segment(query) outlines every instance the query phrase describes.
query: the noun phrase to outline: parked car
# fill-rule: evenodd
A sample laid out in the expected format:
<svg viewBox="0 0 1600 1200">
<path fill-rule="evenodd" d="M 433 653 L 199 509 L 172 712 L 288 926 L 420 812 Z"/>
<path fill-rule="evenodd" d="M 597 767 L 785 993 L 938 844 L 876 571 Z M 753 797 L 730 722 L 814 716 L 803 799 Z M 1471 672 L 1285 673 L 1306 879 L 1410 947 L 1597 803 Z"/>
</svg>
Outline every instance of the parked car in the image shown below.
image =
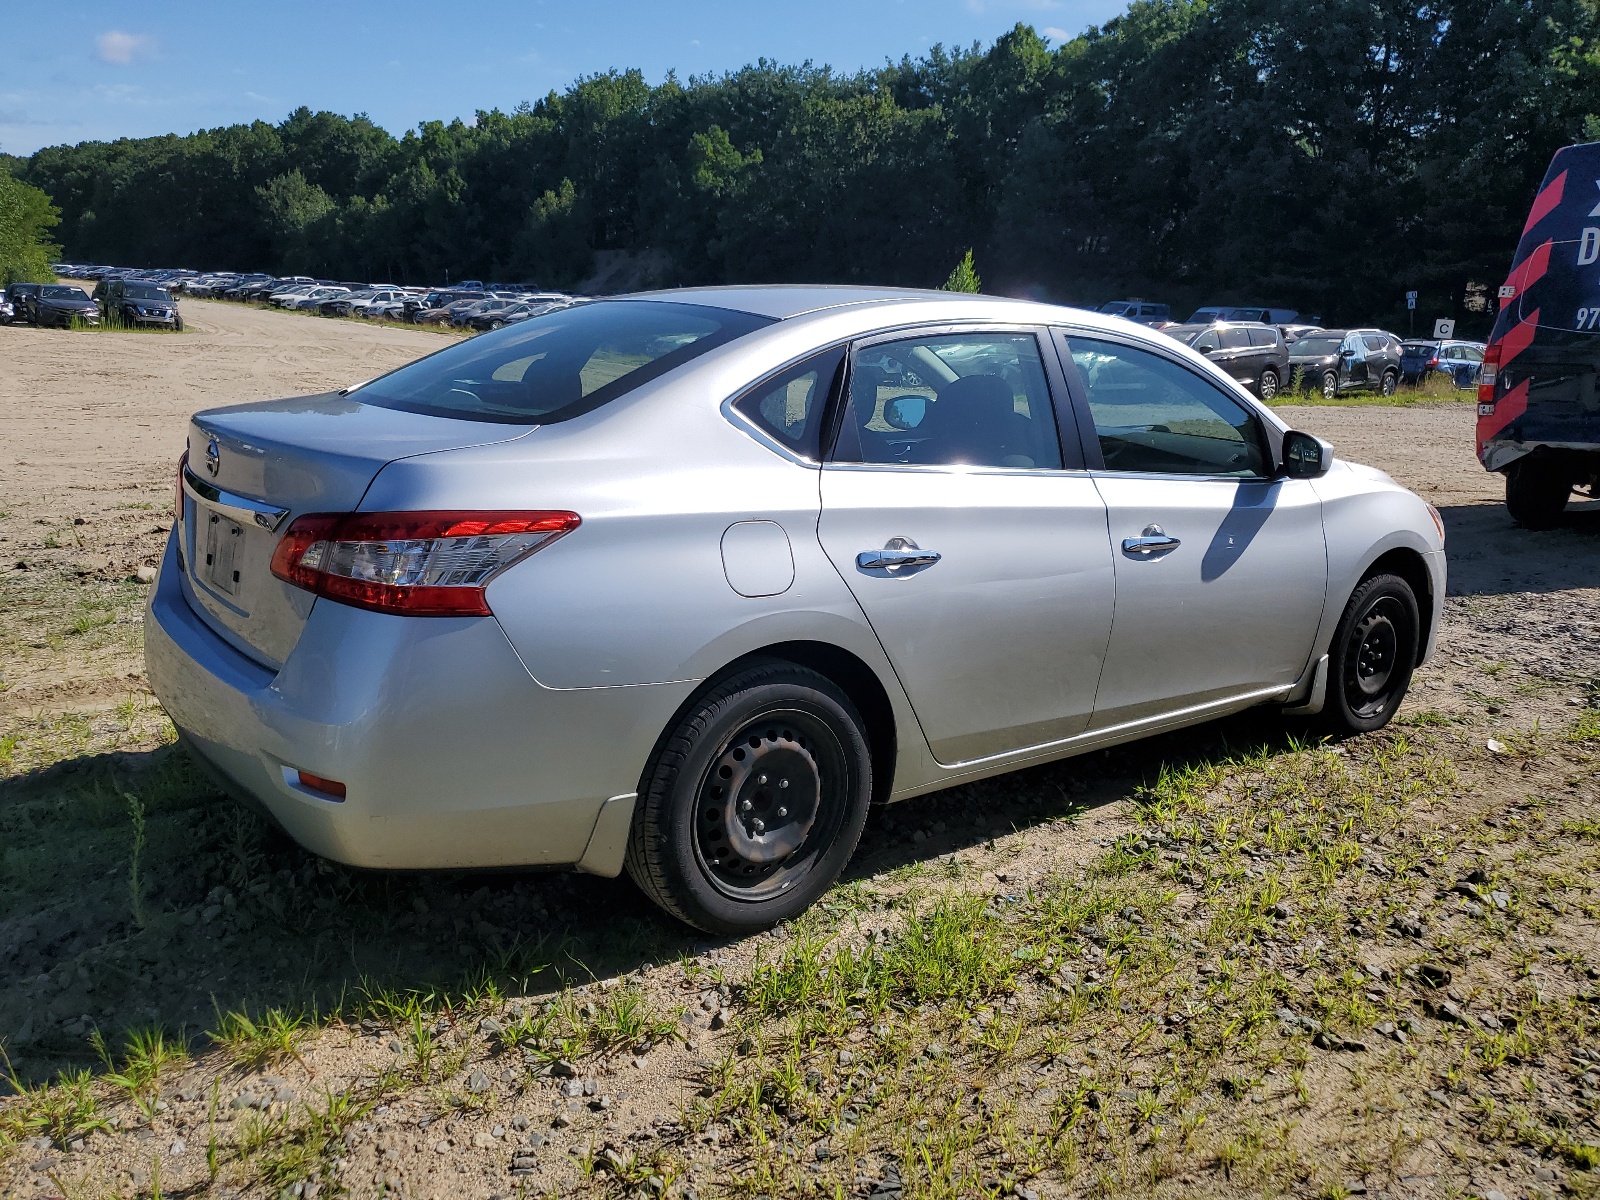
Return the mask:
<svg viewBox="0 0 1600 1200">
<path fill-rule="evenodd" d="M 1455 387 L 1465 390 L 1476 387 L 1483 360 L 1484 344 L 1475 342 L 1415 340 L 1402 342 L 1401 381 L 1408 384 L 1420 384 L 1429 374 L 1437 372 L 1451 377 Z"/>
<path fill-rule="evenodd" d="M 1300 322 L 1292 322 L 1278 325 L 1287 343 L 1292 343 L 1300 338 L 1309 334 L 1322 332 L 1322 325 Z"/>
<path fill-rule="evenodd" d="M 181 331 L 184 326 L 176 302 L 165 288 L 153 283 L 124 278 L 104 281 L 94 290 L 101 318 L 130 326 L 157 325 Z"/>
<path fill-rule="evenodd" d="M 1600 497 L 1600 410 L 1596 404 L 1596 379 L 1600 372 L 1600 299 L 1595 286 L 1595 264 L 1600 255 L 1600 231 L 1593 216 L 1595 197 L 1587 181 L 1600 178 L 1600 142 L 1564 147 L 1556 153 L 1536 195 L 1500 295 L 1504 296 L 1486 349 L 1478 386 L 1477 454 L 1484 468 L 1505 475 L 1507 508 L 1517 523 L 1534 530 L 1558 524 L 1575 488 Z"/>
<path fill-rule="evenodd" d="M 1393 395 L 1400 380 L 1402 353 L 1399 339 L 1385 331 L 1373 329 L 1347 330 L 1325 329 L 1299 338 L 1289 345 L 1289 361 L 1302 389 L 1320 392 L 1324 399 L 1330 400 L 1347 391 L 1374 390 L 1385 396 Z"/>
<path fill-rule="evenodd" d="M 13 311 L 12 320 L 16 322 L 32 322 L 33 306 L 43 284 L 28 282 L 18 282 L 7 286 L 6 293 L 11 302 Z"/>
<path fill-rule="evenodd" d="M 1289 352 L 1281 332 L 1273 326 L 1260 323 L 1217 322 L 1212 324 L 1165 326 L 1162 332 L 1191 347 L 1239 382 L 1252 389 L 1264 401 L 1272 401 L 1289 377 Z"/>
<path fill-rule="evenodd" d="M 145 646 L 149 680 L 188 746 L 317 854 L 382 869 L 552 864 L 632 878 L 671 914 L 718 935 L 745 933 L 797 915 L 834 883 L 852 855 L 872 800 L 906 802 L 939 789 L 1270 703 L 1313 714 L 1331 731 L 1375 730 L 1390 720 L 1434 642 L 1447 582 L 1438 514 L 1386 476 L 1337 462 L 1326 442 L 1292 429 L 1202 357 L 1160 334 L 1080 310 L 988 297 L 859 288 L 745 287 L 664 292 L 571 305 L 453 346 L 340 394 L 213 409 L 192 418 L 175 522 L 148 607 Z"/>
<path fill-rule="evenodd" d="M 1282 325 L 1294 323 L 1300 315 L 1294 310 L 1255 306 L 1210 305 L 1196 310 L 1184 324 L 1199 324 L 1220 321 L 1243 321 Z"/>
<path fill-rule="evenodd" d="M 456 317 L 489 297 L 483 293 L 463 293 L 456 299 L 439 307 L 418 310 L 414 319 L 417 324 L 442 324 L 453 323 Z"/>
<path fill-rule="evenodd" d="M 1171 310 L 1169 305 L 1141 301 L 1121 300 L 1108 302 L 1100 307 L 1099 311 L 1106 314 L 1118 316 L 1143 324 L 1157 326 L 1171 321 Z"/>
<path fill-rule="evenodd" d="M 0 291 L 0 325 L 9 325 L 13 323 L 15 312 L 15 308 L 8 291 Z"/>
<path fill-rule="evenodd" d="M 29 317 L 32 324 L 39 326 L 68 328 L 75 319 L 89 325 L 98 325 L 100 320 L 98 307 L 88 294 L 76 287 L 65 285 L 43 285 L 30 300 Z"/>
<path fill-rule="evenodd" d="M 486 308 L 469 316 L 462 324 L 479 331 L 493 330 L 537 316 L 569 302 L 565 297 L 559 300 L 546 299 L 514 302 L 502 307 Z"/>
</svg>

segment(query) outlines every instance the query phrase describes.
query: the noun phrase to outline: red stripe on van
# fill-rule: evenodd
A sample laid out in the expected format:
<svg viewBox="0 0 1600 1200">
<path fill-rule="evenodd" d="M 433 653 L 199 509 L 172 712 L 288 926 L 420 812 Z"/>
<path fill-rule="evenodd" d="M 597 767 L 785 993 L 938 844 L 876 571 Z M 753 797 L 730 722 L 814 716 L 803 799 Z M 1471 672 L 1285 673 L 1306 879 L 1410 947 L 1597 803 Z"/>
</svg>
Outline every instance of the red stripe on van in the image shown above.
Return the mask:
<svg viewBox="0 0 1600 1200">
<path fill-rule="evenodd" d="M 1547 239 L 1526 258 L 1513 272 L 1512 282 L 1517 286 L 1517 295 L 1522 295 L 1548 272 L 1553 244 L 1553 239 Z"/>
<path fill-rule="evenodd" d="M 1501 370 L 1531 345 L 1535 337 L 1540 310 L 1535 309 L 1529 316 L 1507 331 L 1500 341 L 1501 355 L 1499 362 Z"/>
<path fill-rule="evenodd" d="M 1548 185 L 1539 192 L 1535 199 L 1522 232 L 1524 236 L 1541 220 L 1559 205 L 1562 201 L 1567 174 L 1564 170 Z"/>
<path fill-rule="evenodd" d="M 1493 414 L 1479 416 L 1477 424 L 1477 435 L 1480 458 L 1486 444 L 1525 412 L 1527 408 L 1530 381 L 1525 379 L 1495 403 Z"/>
</svg>

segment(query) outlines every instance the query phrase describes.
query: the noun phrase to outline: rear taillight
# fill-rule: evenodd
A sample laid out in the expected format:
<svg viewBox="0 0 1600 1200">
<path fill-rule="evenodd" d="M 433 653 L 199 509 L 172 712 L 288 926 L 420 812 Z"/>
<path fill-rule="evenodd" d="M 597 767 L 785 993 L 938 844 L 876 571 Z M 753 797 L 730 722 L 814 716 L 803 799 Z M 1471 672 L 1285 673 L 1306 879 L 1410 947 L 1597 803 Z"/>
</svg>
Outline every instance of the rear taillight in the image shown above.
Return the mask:
<svg viewBox="0 0 1600 1200">
<path fill-rule="evenodd" d="M 187 464 L 188 454 L 187 448 L 180 457 L 175 480 L 174 507 L 174 513 L 176 524 L 181 528 L 184 518 L 184 498 L 183 479 Z"/>
<path fill-rule="evenodd" d="M 1436 356 L 1431 357 L 1427 365 L 1429 369 L 1437 369 L 1440 359 Z"/>
<path fill-rule="evenodd" d="M 1497 342 L 1486 347 L 1478 383 L 1478 402 L 1492 404 L 1495 399 L 1495 388 L 1501 356 L 1501 346 Z"/>
<path fill-rule="evenodd" d="M 578 527 L 581 518 L 573 512 L 426 511 L 375 513 L 311 514 L 296 519 L 278 544 L 270 568 L 277 577 L 320 596 L 369 610 L 419 616 L 490 615 L 484 589 L 498 573 Z"/>
</svg>

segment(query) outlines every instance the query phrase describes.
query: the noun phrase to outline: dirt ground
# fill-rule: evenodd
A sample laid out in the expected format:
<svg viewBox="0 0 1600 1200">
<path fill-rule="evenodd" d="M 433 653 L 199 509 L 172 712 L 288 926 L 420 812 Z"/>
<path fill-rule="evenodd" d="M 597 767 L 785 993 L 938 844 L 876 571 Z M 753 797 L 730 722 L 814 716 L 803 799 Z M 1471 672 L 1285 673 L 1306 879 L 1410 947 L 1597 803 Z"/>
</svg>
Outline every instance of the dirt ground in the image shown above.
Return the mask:
<svg viewBox="0 0 1600 1200">
<path fill-rule="evenodd" d="M 1287 419 L 1417 490 L 1443 512 L 1453 574 L 1440 648 L 1390 731 L 1319 750 L 1262 713 L 875 812 L 846 880 L 811 919 L 729 945 L 688 934 L 650 909 L 626 881 L 525 874 L 397 876 L 344 871 L 305 855 L 224 802 L 176 749 L 141 680 L 139 570 L 160 551 L 186 415 L 200 407 L 344 386 L 439 346 L 438 335 L 190 301 L 183 336 L 0 330 L 0 1036 L 16 1097 L 0 1097 L 0 1193 L 28 1197 L 122 1195 L 315 1196 L 734 1195 L 980 1196 L 1307 1195 L 1534 1197 L 1596 1194 L 1600 1149 L 1600 918 L 1595 797 L 1600 776 L 1600 512 L 1585 504 L 1549 533 L 1517 531 L 1472 453 L 1472 404 L 1283 408 Z"/>
</svg>

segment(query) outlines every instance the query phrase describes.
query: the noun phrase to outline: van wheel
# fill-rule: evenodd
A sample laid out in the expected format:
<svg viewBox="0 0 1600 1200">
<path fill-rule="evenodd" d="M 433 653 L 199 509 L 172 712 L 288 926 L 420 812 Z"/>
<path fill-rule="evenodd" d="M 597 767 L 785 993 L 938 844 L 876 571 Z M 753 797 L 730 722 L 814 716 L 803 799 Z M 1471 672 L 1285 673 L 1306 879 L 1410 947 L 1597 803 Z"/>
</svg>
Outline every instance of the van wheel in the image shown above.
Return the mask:
<svg viewBox="0 0 1600 1200">
<path fill-rule="evenodd" d="M 625 861 L 630 875 L 651 900 L 682 921 L 714 934 L 741 935 L 765 929 L 808 909 L 839 877 L 858 843 L 871 795 L 871 761 L 863 723 L 851 700 L 825 676 L 776 660 L 747 668 L 714 688 L 662 738 L 642 779 Z"/>
<path fill-rule="evenodd" d="M 1506 506 L 1515 523 L 1531 530 L 1552 529 L 1559 521 L 1571 496 L 1571 479 L 1558 465 L 1531 454 L 1514 462 L 1506 470 Z"/>
<path fill-rule="evenodd" d="M 1380 385 L 1381 395 L 1388 397 L 1394 395 L 1397 388 L 1397 373 L 1391 370 L 1384 372 Z"/>
<path fill-rule="evenodd" d="M 1319 722 L 1324 732 L 1338 737 L 1373 731 L 1388 724 L 1405 697 L 1418 656 L 1420 625 L 1418 602 L 1409 584 L 1399 576 L 1379 573 L 1364 580 L 1349 598 L 1330 647 L 1328 691 Z"/>
<path fill-rule="evenodd" d="M 1257 387 L 1258 396 L 1264 402 L 1271 402 L 1277 394 L 1279 389 L 1279 378 L 1277 373 L 1272 367 L 1263 370 L 1258 380 Z"/>
<path fill-rule="evenodd" d="M 1338 374 L 1332 370 L 1324 372 L 1321 381 L 1321 393 L 1323 398 L 1330 401 L 1337 398 L 1339 387 Z"/>
</svg>

